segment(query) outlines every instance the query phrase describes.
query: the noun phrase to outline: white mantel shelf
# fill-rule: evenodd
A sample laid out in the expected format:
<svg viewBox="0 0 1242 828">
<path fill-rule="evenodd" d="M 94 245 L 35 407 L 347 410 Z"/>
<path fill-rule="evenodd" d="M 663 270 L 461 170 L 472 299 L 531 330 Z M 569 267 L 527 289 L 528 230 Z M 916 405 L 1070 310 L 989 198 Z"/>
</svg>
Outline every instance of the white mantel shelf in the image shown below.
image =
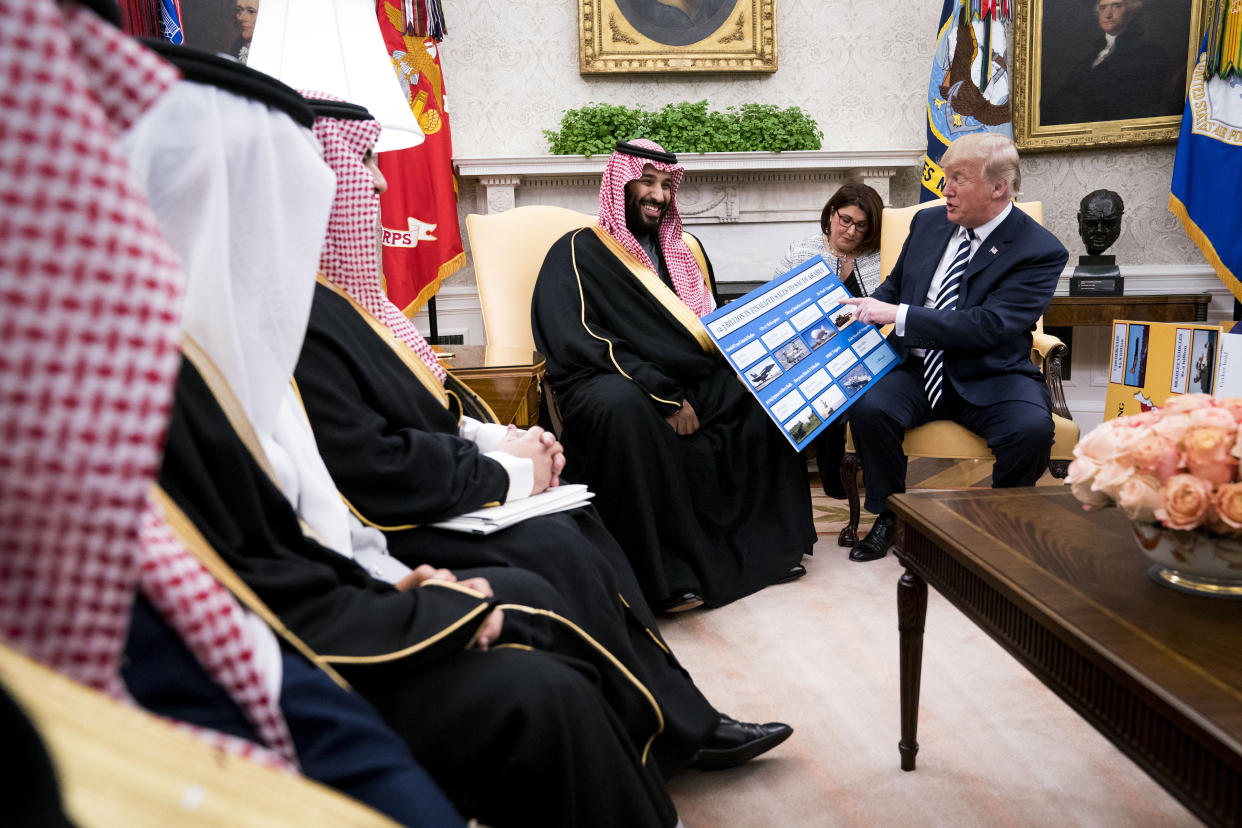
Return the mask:
<svg viewBox="0 0 1242 828">
<path fill-rule="evenodd" d="M 816 222 L 825 199 L 841 184 L 851 180 L 875 187 L 885 204 L 890 204 L 890 182 L 899 170 L 922 167 L 923 149 L 879 150 L 848 150 L 772 152 L 686 153 L 677 157 L 688 173 L 678 201 L 687 224 Z M 476 213 L 494 213 L 529 204 L 555 204 L 594 213 L 597 204 L 599 183 L 608 155 L 543 156 L 456 158 L 454 164 L 463 183 L 475 192 Z"/>
<path fill-rule="evenodd" d="M 683 153 L 678 155 L 678 161 L 689 172 L 734 172 L 856 170 L 876 168 L 921 166 L 924 153 L 922 149 L 904 150 L 832 150 L 764 152 Z M 572 176 L 601 174 L 608 155 L 585 156 L 577 155 L 552 156 L 534 156 L 481 158 L 455 158 L 454 162 L 461 176 L 475 178 L 490 176 Z"/>
</svg>

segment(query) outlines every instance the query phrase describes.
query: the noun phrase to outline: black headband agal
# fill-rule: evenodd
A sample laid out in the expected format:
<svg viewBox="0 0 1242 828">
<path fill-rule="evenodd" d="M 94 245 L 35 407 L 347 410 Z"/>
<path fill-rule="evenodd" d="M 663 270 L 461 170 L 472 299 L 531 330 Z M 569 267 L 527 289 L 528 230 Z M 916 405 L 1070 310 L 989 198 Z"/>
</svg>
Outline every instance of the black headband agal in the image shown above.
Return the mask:
<svg viewBox="0 0 1242 828">
<path fill-rule="evenodd" d="M 316 98 L 306 97 L 305 101 L 316 117 L 324 117 L 345 120 L 375 120 L 374 116 L 363 106 L 347 102 Z"/>
<path fill-rule="evenodd" d="M 650 149 L 623 141 L 618 141 L 614 147 L 617 152 L 635 157 L 652 160 L 671 165 L 675 165 L 677 161 L 676 154 Z"/>
<path fill-rule="evenodd" d="M 159 38 L 140 38 L 144 44 L 178 68 L 186 80 L 215 87 L 261 103 L 283 112 L 305 127 L 312 127 L 315 116 L 301 95 L 295 90 L 278 80 L 227 57 L 189 47 L 176 45 Z"/>
</svg>

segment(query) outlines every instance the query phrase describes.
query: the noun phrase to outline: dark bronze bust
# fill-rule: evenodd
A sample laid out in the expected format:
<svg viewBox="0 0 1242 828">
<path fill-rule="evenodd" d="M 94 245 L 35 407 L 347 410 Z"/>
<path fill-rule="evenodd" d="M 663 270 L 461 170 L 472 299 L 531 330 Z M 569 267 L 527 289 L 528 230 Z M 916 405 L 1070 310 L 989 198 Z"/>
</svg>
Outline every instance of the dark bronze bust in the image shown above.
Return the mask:
<svg viewBox="0 0 1242 828">
<path fill-rule="evenodd" d="M 1099 189 L 1087 194 L 1080 202 L 1080 209 L 1077 215 L 1078 221 L 1079 233 L 1089 256 L 1099 256 L 1116 241 L 1120 234 L 1124 204 L 1120 196 L 1111 190 Z"/>
<path fill-rule="evenodd" d="M 1080 257 L 1071 279 L 1070 295 L 1123 295 L 1124 283 L 1114 257 L 1103 253 L 1119 238 L 1124 207 L 1121 197 L 1114 191 L 1099 188 L 1083 197 L 1077 217 L 1080 236 L 1088 253 Z"/>
</svg>

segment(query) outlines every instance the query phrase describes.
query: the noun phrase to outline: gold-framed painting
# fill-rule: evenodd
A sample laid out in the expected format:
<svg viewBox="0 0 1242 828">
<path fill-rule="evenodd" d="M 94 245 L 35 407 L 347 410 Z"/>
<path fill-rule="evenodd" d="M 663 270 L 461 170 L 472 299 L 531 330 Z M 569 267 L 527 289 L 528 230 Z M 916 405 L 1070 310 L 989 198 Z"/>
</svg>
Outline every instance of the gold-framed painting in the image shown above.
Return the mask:
<svg viewBox="0 0 1242 828">
<path fill-rule="evenodd" d="M 1013 116 L 1014 140 L 1020 150 L 1059 150 L 1153 144 L 1177 140 L 1190 73 L 1198 53 L 1203 15 L 1203 0 L 1018 0 L 1015 10 Z"/>
<path fill-rule="evenodd" d="M 776 72 L 774 0 L 578 0 L 580 31 L 580 74 L 711 72 Z"/>
</svg>

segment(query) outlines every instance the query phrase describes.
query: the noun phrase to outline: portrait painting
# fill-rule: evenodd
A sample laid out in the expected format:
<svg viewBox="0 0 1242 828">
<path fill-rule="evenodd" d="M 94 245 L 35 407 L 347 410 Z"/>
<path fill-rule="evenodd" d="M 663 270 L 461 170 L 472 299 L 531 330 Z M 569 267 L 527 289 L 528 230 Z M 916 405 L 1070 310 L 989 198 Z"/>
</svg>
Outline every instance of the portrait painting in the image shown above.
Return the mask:
<svg viewBox="0 0 1242 828">
<path fill-rule="evenodd" d="M 581 74 L 657 72 L 772 72 L 776 70 L 774 0 L 579 0 L 580 48 L 580 70 Z"/>
<path fill-rule="evenodd" d="M 1076 149 L 1085 147 L 1148 144 L 1177 140 L 1189 76 L 1201 38 L 1202 0 L 1024 0 L 1018 3 L 1015 24 L 1015 54 L 1014 139 L 1020 149 Z"/>
<path fill-rule="evenodd" d="M 259 0 L 181 0 L 180 4 L 185 45 L 209 52 L 226 54 L 244 63 L 248 55 L 249 47 L 258 13 Z"/>
</svg>

